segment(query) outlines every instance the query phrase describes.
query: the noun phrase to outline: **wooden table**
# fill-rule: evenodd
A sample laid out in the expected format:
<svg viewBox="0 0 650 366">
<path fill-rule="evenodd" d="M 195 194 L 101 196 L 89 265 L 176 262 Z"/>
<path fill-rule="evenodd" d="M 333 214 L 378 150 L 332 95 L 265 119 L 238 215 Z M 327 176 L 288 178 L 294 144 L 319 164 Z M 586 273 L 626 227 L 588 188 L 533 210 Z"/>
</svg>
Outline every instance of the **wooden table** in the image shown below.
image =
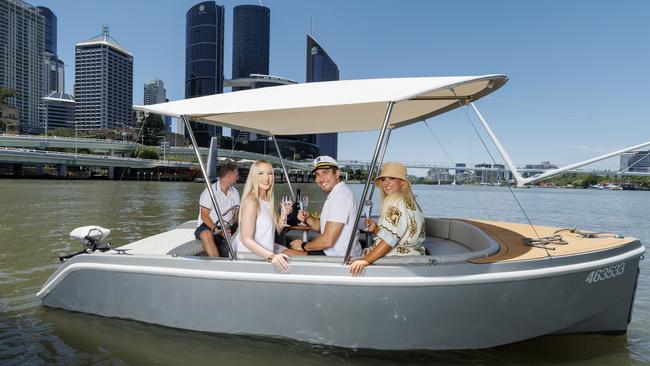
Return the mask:
<svg viewBox="0 0 650 366">
<path fill-rule="evenodd" d="M 308 231 L 310 231 L 311 230 L 309 226 L 305 225 L 304 226 L 300 225 L 296 225 L 294 226 L 290 226 L 286 227 L 286 230 L 289 231 L 297 230 L 298 231 L 302 231 L 303 242 L 307 242 L 308 240 Z"/>
</svg>

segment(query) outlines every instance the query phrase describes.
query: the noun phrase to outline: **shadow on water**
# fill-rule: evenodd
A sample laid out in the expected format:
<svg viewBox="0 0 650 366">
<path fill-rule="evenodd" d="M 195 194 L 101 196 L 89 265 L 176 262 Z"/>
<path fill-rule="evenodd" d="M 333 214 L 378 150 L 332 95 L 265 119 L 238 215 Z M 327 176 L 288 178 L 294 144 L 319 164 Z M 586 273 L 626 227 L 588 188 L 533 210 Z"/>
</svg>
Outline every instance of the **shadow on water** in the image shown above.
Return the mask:
<svg viewBox="0 0 650 366">
<path fill-rule="evenodd" d="M 510 345 L 484 350 L 458 351 L 392 351 L 356 350 L 316 345 L 278 338 L 213 334 L 182 330 L 120 319 L 110 319 L 97 316 L 41 307 L 33 315 L 15 318 L 13 326 L 20 328 L 20 338 L 1 342 L 8 347 L 13 347 L 10 358 L 4 360 L 21 364 L 95 364 L 99 363 L 120 364 L 197 364 L 256 365 L 261 363 L 291 365 L 329 365 L 333 362 L 355 365 L 411 365 L 432 363 L 439 364 L 472 365 L 569 364 L 601 365 L 610 364 L 614 358 L 617 364 L 634 362 L 630 360 L 624 361 L 628 353 L 626 336 L 584 335 L 568 335 L 543 337 Z M 7 357 L 6 349 L 1 352 Z"/>
</svg>

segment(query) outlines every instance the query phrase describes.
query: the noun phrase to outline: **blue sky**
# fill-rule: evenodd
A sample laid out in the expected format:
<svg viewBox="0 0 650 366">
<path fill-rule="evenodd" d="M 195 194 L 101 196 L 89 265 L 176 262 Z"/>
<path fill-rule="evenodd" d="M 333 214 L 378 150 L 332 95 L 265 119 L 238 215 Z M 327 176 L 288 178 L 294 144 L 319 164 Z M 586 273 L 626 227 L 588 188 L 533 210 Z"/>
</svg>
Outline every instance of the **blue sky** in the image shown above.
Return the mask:
<svg viewBox="0 0 650 366">
<path fill-rule="evenodd" d="M 621 148 L 650 140 L 650 125 L 646 107 L 650 101 L 650 41 L 650 1 L 439 1 L 267 0 L 262 3 L 271 9 L 271 40 L 270 73 L 305 82 L 305 35 L 310 29 L 310 18 L 314 36 L 339 66 L 341 79 L 413 76 L 473 75 L 500 73 L 508 75 L 511 79 L 503 88 L 477 104 L 516 164 L 535 163 L 546 160 L 559 164 L 568 164 Z M 74 44 L 100 34 L 102 24 L 109 24 L 111 36 L 134 54 L 134 104 L 142 103 L 144 83 L 156 78 L 164 80 L 170 101 L 184 98 L 185 12 L 198 1 L 174 0 L 49 1 L 41 0 L 29 4 L 48 6 L 58 16 L 58 54 L 66 63 L 66 89 L 70 93 L 74 78 Z M 442 145 L 438 144 L 423 123 L 394 131 L 386 159 L 408 161 L 450 161 L 477 163 L 491 161 L 468 122 L 464 112 L 460 110 L 430 120 L 429 124 Z M 339 135 L 339 159 L 368 159 L 376 137 L 376 133 L 349 133 Z M 240 1 L 217 1 L 226 7 L 225 46 L 225 77 L 231 75 L 232 10 L 235 5 L 259 3 Z M 613 159 L 597 165 L 615 169 L 619 160 Z"/>
</svg>

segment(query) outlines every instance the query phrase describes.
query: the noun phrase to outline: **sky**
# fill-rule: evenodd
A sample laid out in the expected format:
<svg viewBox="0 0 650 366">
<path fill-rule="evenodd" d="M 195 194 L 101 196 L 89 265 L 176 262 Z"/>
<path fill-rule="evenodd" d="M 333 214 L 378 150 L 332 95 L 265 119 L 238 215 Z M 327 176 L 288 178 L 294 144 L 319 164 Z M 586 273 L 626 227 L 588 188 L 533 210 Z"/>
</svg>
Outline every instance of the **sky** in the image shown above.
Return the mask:
<svg viewBox="0 0 650 366">
<path fill-rule="evenodd" d="M 650 100 L 650 1 L 569 1 L 492 1 L 480 0 L 454 1 L 326 0 L 267 0 L 260 3 L 271 9 L 270 74 L 305 82 L 306 34 L 310 32 L 338 65 L 341 79 L 504 74 L 510 78 L 506 86 L 476 103 L 516 165 L 539 163 L 543 161 L 565 165 L 650 140 L 650 122 L 646 108 Z M 49 7 L 58 16 L 58 55 L 66 64 L 66 91 L 71 93 L 74 80 L 74 44 L 100 34 L 103 23 L 109 26 L 111 36 L 134 55 L 134 104 L 142 104 L 144 84 L 156 78 L 163 80 L 170 101 L 184 98 L 185 12 L 200 1 L 174 0 L 88 0 L 80 1 L 30 0 L 30 5 Z M 444 115 L 394 131 L 386 156 L 387 160 L 453 163 L 461 162 L 476 163 L 502 161 L 470 110 L 459 109 Z M 369 159 L 377 137 L 377 132 L 339 134 L 339 159 Z M 231 76 L 232 16 L 234 6 L 261 2 L 216 1 L 226 7 L 224 77 Z M 619 159 L 610 159 L 593 167 L 617 169 Z"/>
</svg>

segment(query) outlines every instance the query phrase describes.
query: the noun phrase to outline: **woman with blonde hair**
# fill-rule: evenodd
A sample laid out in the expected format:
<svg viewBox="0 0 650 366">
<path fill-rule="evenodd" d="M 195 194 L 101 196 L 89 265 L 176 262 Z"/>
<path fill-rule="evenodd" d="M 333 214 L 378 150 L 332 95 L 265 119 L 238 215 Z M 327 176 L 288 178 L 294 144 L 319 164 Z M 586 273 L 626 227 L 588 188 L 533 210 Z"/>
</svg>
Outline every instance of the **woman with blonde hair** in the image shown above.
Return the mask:
<svg viewBox="0 0 650 366">
<path fill-rule="evenodd" d="M 382 168 L 380 175 L 375 180 L 375 184 L 381 191 L 381 211 L 378 223 L 371 219 L 366 219 L 366 230 L 375 234 L 374 244 L 363 252 L 363 258 L 352 262 L 349 268 L 352 275 L 359 275 L 364 268 L 385 255 L 425 255 L 424 246 L 421 245 L 425 238 L 424 223 L 424 217 L 411 189 L 411 184 L 407 177 L 406 168 L 401 164 L 394 162 L 387 162 Z"/>
<path fill-rule="evenodd" d="M 286 217 L 291 211 L 290 204 L 281 207 L 281 212 L 279 217 L 273 206 L 274 198 L 274 170 L 270 163 L 263 160 L 259 160 L 252 164 L 243 190 L 239 214 L 239 229 L 234 238 L 233 243 L 238 252 L 252 252 L 272 264 L 280 271 L 287 272 L 289 267 L 287 262 L 289 258 L 286 254 L 274 253 L 274 243 L 275 231 L 280 232 L 286 222 Z"/>
</svg>

